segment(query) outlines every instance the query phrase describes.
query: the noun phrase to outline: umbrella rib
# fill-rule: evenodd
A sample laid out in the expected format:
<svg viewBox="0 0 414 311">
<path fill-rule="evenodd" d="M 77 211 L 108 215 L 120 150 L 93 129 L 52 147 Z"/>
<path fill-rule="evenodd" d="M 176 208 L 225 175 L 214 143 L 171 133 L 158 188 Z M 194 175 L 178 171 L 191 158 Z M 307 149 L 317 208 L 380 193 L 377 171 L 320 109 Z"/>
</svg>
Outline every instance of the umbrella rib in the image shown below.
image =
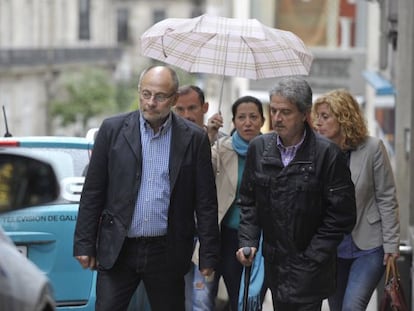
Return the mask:
<svg viewBox="0 0 414 311">
<path fill-rule="evenodd" d="M 162 51 L 165 58 L 167 58 L 167 55 L 165 51 L 164 42 L 164 36 L 161 36 Z"/>
<path fill-rule="evenodd" d="M 258 62 L 253 49 L 252 48 L 248 43 L 248 42 L 242 35 L 241 38 L 243 42 L 244 42 L 249 49 L 251 54 L 255 61 L 254 60 L 254 65 L 256 74 L 256 78 L 257 78 L 259 74 L 258 69 Z"/>
<path fill-rule="evenodd" d="M 225 58 L 223 68 L 222 76 L 222 80 L 220 94 L 219 103 L 218 112 L 221 113 L 222 100 L 224 85 L 224 80 L 227 63 L 228 49 L 229 42 L 229 38 L 230 34 L 228 32 L 227 36 L 225 54 Z"/>
<path fill-rule="evenodd" d="M 167 58 L 167 55 L 165 51 L 164 40 L 164 38 L 167 34 L 168 33 L 172 31 L 172 29 L 171 28 L 167 28 L 164 32 L 164 34 L 165 35 L 161 36 L 161 40 L 162 50 L 164 57 Z"/>
<path fill-rule="evenodd" d="M 209 42 L 210 41 L 214 38 L 218 36 L 218 34 L 216 33 L 211 33 L 211 36 L 207 39 L 209 40 L 205 40 L 198 48 L 198 54 L 196 55 L 200 55 L 204 46 L 206 46 Z"/>
</svg>

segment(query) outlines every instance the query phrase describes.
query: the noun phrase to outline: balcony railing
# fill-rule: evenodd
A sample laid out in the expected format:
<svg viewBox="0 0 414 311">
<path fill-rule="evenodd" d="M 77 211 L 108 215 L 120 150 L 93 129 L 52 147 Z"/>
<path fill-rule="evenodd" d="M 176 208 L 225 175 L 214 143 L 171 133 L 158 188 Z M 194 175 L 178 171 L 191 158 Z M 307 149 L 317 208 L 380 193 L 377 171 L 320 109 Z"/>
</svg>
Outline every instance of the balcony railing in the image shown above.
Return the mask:
<svg viewBox="0 0 414 311">
<path fill-rule="evenodd" d="M 121 58 L 122 49 L 117 47 L 99 47 L 97 48 L 58 48 L 36 49 L 0 49 L 0 70 L 21 67 L 60 65 L 67 65 L 77 63 L 87 63 L 91 64 L 104 62 L 109 64 L 116 63 Z"/>
</svg>

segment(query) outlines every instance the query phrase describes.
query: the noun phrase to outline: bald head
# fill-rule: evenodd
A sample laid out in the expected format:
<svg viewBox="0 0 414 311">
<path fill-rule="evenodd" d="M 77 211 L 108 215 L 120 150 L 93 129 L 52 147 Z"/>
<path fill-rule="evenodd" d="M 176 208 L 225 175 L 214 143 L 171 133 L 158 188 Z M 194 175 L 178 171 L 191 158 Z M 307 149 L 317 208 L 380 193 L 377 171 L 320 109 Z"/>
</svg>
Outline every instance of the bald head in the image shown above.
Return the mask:
<svg viewBox="0 0 414 311">
<path fill-rule="evenodd" d="M 150 73 L 157 76 L 161 76 L 160 75 L 164 76 L 165 79 L 165 75 L 169 75 L 169 79 L 171 83 L 171 89 L 177 92 L 179 87 L 179 80 L 177 75 L 175 71 L 171 68 L 167 66 L 163 66 L 157 65 L 156 66 L 152 66 L 145 69 L 141 74 L 139 80 L 138 87 L 140 90 L 142 82 L 142 81 L 145 76 Z"/>
</svg>

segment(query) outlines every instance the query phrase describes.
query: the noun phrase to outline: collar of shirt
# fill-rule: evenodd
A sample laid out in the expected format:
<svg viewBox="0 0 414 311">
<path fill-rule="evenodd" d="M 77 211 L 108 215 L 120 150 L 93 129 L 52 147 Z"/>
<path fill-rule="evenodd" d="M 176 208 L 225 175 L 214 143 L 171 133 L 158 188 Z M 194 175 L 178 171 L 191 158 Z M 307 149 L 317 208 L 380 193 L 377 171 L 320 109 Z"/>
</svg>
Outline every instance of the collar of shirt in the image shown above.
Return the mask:
<svg viewBox="0 0 414 311">
<path fill-rule="evenodd" d="M 291 146 L 288 147 L 284 146 L 283 142 L 281 140 L 279 135 L 277 135 L 277 147 L 282 151 L 293 150 L 297 150 L 302 144 L 306 135 L 306 129 L 305 129 L 302 137 L 299 143 L 295 145 Z"/>
<path fill-rule="evenodd" d="M 170 112 L 166 120 L 160 127 L 160 129 L 156 135 L 153 136 L 155 136 L 164 134 L 167 130 L 168 131 L 172 124 L 172 115 Z M 144 114 L 140 113 L 140 124 L 141 132 L 145 132 L 148 133 L 148 131 L 151 131 L 151 133 L 154 133 L 148 121 L 144 119 L 143 115 Z"/>
<path fill-rule="evenodd" d="M 288 147 L 284 146 L 281 140 L 279 135 L 277 135 L 277 147 L 279 150 L 281 154 L 281 158 L 284 165 L 286 166 L 292 161 L 295 156 L 298 149 L 302 144 L 306 135 L 306 129 L 305 129 L 302 137 L 298 144 L 291 146 Z"/>
</svg>

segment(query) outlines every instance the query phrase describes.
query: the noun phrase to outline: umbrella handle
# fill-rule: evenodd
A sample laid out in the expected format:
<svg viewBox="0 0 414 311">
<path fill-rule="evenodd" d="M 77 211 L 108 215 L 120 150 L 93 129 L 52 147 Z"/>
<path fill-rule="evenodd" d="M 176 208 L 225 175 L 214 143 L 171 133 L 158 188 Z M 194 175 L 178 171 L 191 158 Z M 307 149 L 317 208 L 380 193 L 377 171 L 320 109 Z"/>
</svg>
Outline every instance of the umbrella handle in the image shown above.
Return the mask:
<svg viewBox="0 0 414 311">
<path fill-rule="evenodd" d="M 249 247 L 243 247 L 242 251 L 245 258 L 248 258 L 250 256 L 251 252 L 251 248 Z"/>
<path fill-rule="evenodd" d="M 251 270 L 251 266 L 249 266 L 244 268 L 245 270 L 244 286 L 243 303 L 243 311 L 248 311 L 247 306 L 248 308 L 248 297 L 250 281 Z"/>
</svg>

